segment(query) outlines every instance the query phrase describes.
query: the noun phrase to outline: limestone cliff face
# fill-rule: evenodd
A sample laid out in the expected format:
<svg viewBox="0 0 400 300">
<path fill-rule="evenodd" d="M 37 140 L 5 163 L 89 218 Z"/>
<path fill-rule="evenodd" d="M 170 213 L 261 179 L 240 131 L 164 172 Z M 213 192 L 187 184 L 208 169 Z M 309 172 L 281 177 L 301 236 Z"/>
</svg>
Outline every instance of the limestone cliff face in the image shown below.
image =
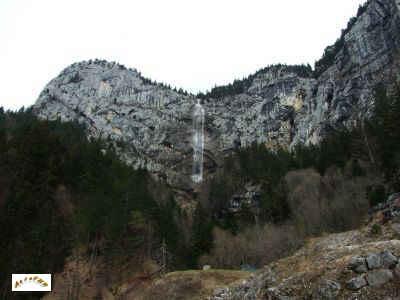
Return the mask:
<svg viewBox="0 0 400 300">
<path fill-rule="evenodd" d="M 263 143 L 272 148 L 279 146 L 290 147 L 297 143 L 316 143 L 332 128 L 343 126 L 351 127 L 357 120 L 368 116 L 373 105 L 372 91 L 376 84 L 381 83 L 388 85 L 398 79 L 400 68 L 399 50 L 400 46 L 400 0 L 370 0 L 362 13 L 343 37 L 343 42 L 334 54 L 334 59 L 319 76 L 300 74 L 285 66 L 274 66 L 257 73 L 242 93 L 215 99 L 208 97 L 202 101 L 206 111 L 205 158 L 205 174 L 212 172 L 219 164 L 224 153 L 236 147 L 243 147 L 255 142 Z M 154 84 L 143 78 L 136 70 L 128 69 L 121 65 L 100 60 L 76 63 L 68 67 L 45 87 L 34 106 L 35 113 L 42 118 L 68 120 L 76 119 L 87 124 L 92 135 L 106 137 L 122 141 L 126 146 L 119 151 L 125 160 L 136 167 L 144 167 L 163 178 L 172 186 L 182 190 L 189 190 L 193 187 L 190 180 L 192 152 L 191 142 L 192 112 L 196 100 L 194 95 L 185 95 L 158 84 Z"/>
<path fill-rule="evenodd" d="M 40 117 L 52 119 L 60 118 L 64 121 L 76 119 L 88 125 L 90 134 L 94 136 L 100 136 L 122 142 L 126 145 L 121 148 L 121 156 L 130 164 L 138 168 L 143 166 L 154 173 L 167 178 L 172 185 L 186 187 L 190 186 L 191 160 L 191 117 L 190 113 L 194 102 L 192 97 L 180 94 L 160 85 L 156 85 L 141 77 L 137 70 L 127 69 L 121 65 L 104 61 L 95 60 L 84 62 L 76 63 L 68 67 L 57 77 L 51 81 L 40 95 L 33 109 Z M 211 147 L 212 142 L 207 141 L 207 146 Z M 209 133 L 208 139 L 212 138 Z"/>
<path fill-rule="evenodd" d="M 318 78 L 302 77 L 286 70 L 290 68 L 271 68 L 268 72 L 259 74 L 245 93 L 229 98 L 223 99 L 222 104 L 214 100 L 209 101 L 210 105 L 217 103 L 215 124 L 222 128 L 224 144 L 226 148 L 237 138 L 241 141 L 241 145 L 246 145 L 256 140 L 272 145 L 279 144 L 284 146 L 299 143 L 317 143 L 328 129 L 343 125 L 350 126 L 358 119 L 368 116 L 373 105 L 372 92 L 377 83 L 387 84 L 396 81 L 399 71 L 400 27 L 399 9 L 400 1 L 385 0 L 377 1 L 368 1 L 366 9 L 357 19 L 349 32 L 344 35 L 344 43 L 335 56 L 334 61 Z"/>
</svg>

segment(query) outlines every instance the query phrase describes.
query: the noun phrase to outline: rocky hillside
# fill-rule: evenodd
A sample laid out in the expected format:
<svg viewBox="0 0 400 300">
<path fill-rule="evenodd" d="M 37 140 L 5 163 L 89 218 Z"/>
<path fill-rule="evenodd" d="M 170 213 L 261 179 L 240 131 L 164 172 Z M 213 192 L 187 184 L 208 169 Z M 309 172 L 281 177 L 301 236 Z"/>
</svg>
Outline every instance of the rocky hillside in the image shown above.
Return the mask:
<svg viewBox="0 0 400 300">
<path fill-rule="evenodd" d="M 229 287 L 215 290 L 213 300 L 231 299 L 275 299 L 279 300 L 296 299 L 397 299 L 400 295 L 400 194 L 393 194 L 384 204 L 379 206 L 372 212 L 366 225 L 356 230 L 309 239 L 304 247 L 291 256 L 265 266 L 264 269 L 253 274 L 248 278 Z"/>
<path fill-rule="evenodd" d="M 297 143 L 317 143 L 332 127 L 351 126 L 358 120 L 368 116 L 373 104 L 373 88 L 380 83 L 386 85 L 398 79 L 400 39 L 400 0 L 369 0 L 335 45 L 326 49 L 324 58 L 318 66 L 318 72 L 297 72 L 298 68 L 287 66 L 274 66 L 266 68 L 249 77 L 248 82 L 243 89 L 225 96 L 212 99 L 212 93 L 202 99 L 206 112 L 205 169 L 206 174 L 213 172 L 220 163 L 223 153 L 237 147 L 242 147 L 255 142 L 263 143 L 272 148 L 279 146 L 288 147 Z M 127 69 L 121 65 L 101 60 L 93 60 L 73 64 L 65 69 L 45 87 L 34 106 L 35 113 L 42 118 L 69 120 L 76 119 L 88 125 L 91 135 L 109 137 L 120 144 L 121 155 L 127 162 L 137 167 L 145 167 L 182 192 L 194 189 L 190 179 L 192 154 L 191 141 L 191 114 L 196 96 L 176 91 L 143 78 L 137 70 Z"/>
</svg>

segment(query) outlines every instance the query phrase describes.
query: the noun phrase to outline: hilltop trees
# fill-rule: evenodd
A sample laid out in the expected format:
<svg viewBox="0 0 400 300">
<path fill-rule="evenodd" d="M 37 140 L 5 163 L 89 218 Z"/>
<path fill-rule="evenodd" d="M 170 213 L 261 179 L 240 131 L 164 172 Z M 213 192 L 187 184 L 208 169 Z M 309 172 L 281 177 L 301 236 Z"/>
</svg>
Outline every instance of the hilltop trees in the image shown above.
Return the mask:
<svg viewBox="0 0 400 300">
<path fill-rule="evenodd" d="M 227 85 L 221 86 L 216 86 L 210 91 L 206 93 L 200 93 L 196 96 L 201 99 L 212 98 L 219 99 L 224 97 L 238 95 L 236 94 L 244 93 L 250 86 L 255 78 L 260 75 L 269 72 L 276 72 L 281 71 L 296 74 L 301 77 L 311 77 L 313 72 L 310 65 L 290 65 L 279 64 L 275 65 L 272 65 L 259 70 L 253 74 L 247 77 L 240 80 L 234 80 L 234 82 Z"/>
</svg>

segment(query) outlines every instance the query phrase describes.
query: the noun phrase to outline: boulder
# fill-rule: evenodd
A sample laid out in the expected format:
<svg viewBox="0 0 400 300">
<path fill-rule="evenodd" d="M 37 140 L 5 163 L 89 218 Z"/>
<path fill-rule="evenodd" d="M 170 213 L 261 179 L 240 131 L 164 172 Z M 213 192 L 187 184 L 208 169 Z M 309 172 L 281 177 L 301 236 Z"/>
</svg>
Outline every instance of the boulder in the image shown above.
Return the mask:
<svg viewBox="0 0 400 300">
<path fill-rule="evenodd" d="M 358 290 L 367 285 L 367 280 L 366 282 L 365 276 L 361 275 L 356 277 L 355 277 L 346 282 L 346 287 L 351 290 Z"/>
<path fill-rule="evenodd" d="M 360 256 L 355 256 L 350 259 L 349 265 L 348 265 L 350 269 L 357 273 L 364 273 L 368 271 L 367 267 L 365 258 L 364 258 Z"/>
<path fill-rule="evenodd" d="M 381 269 L 379 270 L 374 270 L 369 272 L 366 277 L 368 284 L 373 287 L 378 287 L 385 284 L 386 283 L 393 279 L 393 274 L 390 270 L 386 269 Z"/>
<path fill-rule="evenodd" d="M 385 268 L 394 268 L 396 265 L 398 261 L 398 258 L 391 253 L 390 251 L 386 250 L 381 253 L 380 254 L 381 260 L 382 258 L 382 263 Z"/>
<path fill-rule="evenodd" d="M 367 262 L 368 269 L 372 270 L 373 269 L 377 269 L 382 267 L 382 259 L 380 255 L 376 254 L 368 254 L 366 258 L 366 262 Z"/>
<path fill-rule="evenodd" d="M 318 293 L 318 299 L 337 299 L 337 297 L 340 291 L 341 287 L 340 283 L 337 282 L 332 280 L 323 280 L 320 284 L 318 288 L 317 295 Z"/>
</svg>

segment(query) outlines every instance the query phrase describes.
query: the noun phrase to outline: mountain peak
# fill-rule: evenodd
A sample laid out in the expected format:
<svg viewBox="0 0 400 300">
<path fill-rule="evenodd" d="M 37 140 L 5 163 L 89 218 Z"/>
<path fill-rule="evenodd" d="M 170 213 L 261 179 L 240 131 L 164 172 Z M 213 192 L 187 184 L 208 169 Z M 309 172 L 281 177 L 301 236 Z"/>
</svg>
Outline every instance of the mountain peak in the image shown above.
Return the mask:
<svg viewBox="0 0 400 300">
<path fill-rule="evenodd" d="M 238 147 L 246 147 L 255 142 L 264 144 L 273 149 L 280 147 L 290 148 L 299 143 L 316 144 L 332 129 L 353 126 L 358 120 L 369 116 L 372 108 L 374 87 L 378 84 L 388 85 L 394 81 L 400 67 L 400 24 L 399 3 L 391 0 L 371 0 L 361 7 L 357 18 L 350 20 L 349 25 L 334 46 L 328 47 L 315 72 L 308 66 L 289 66 L 280 64 L 267 67 L 242 80 L 238 80 L 230 85 L 217 87 L 207 94 L 200 94 L 196 97 L 203 99 L 206 114 L 205 161 L 205 173 L 214 172 L 224 154 Z M 192 121 L 192 111 L 196 96 L 172 89 L 167 86 L 155 83 L 141 76 L 137 70 L 127 68 L 120 64 L 97 59 L 72 64 L 47 85 L 34 106 L 34 111 L 42 118 L 69 120 L 77 120 L 87 125 L 91 135 L 109 137 L 115 141 L 123 141 L 127 146 L 120 152 L 125 161 L 137 167 L 144 167 L 167 180 L 169 184 L 188 191 L 193 188 L 190 182 L 192 143 L 191 139 Z"/>
</svg>

